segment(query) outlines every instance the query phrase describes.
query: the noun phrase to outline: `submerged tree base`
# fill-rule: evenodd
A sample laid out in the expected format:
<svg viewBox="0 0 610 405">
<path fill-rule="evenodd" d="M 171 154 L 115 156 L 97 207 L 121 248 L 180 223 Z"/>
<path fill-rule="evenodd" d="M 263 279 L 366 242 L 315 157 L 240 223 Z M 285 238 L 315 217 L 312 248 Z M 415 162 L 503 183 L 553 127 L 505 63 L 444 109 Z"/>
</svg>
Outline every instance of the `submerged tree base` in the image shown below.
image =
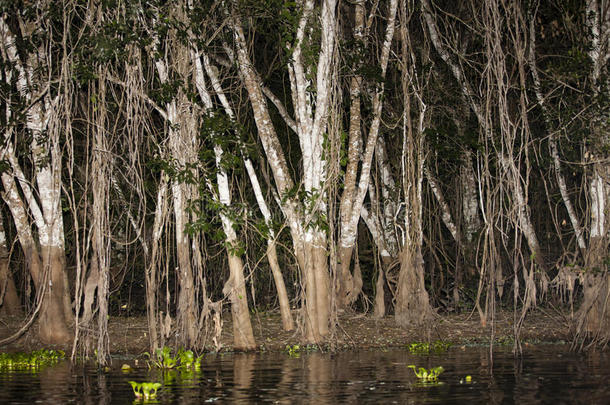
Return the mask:
<svg viewBox="0 0 610 405">
<path fill-rule="evenodd" d="M 341 316 L 339 320 L 341 327 L 337 329 L 336 342 L 329 342 L 322 348 L 338 350 L 401 347 L 406 347 L 413 342 L 423 342 L 440 340 L 452 343 L 454 346 L 485 345 L 489 344 L 491 336 L 491 324 L 481 328 L 478 317 L 469 313 L 455 314 L 445 314 L 429 322 L 426 326 L 401 328 L 397 326 L 393 316 L 377 319 L 371 315 L 347 314 Z M 110 351 L 114 354 L 128 354 L 137 355 L 150 350 L 146 317 L 112 317 L 109 322 Z M 537 310 L 528 314 L 521 332 L 521 341 L 526 345 L 544 343 L 566 343 L 570 340 L 569 329 L 561 314 Z M 264 313 L 252 317 L 252 326 L 256 341 L 260 350 L 271 351 L 283 351 L 287 346 L 301 343 L 294 333 L 283 331 L 280 311 Z M 509 311 L 497 313 L 495 317 L 494 344 L 513 345 L 513 313 Z M 8 346 L 0 347 L 0 351 L 30 351 L 47 347 L 39 341 L 35 333 L 27 332 L 22 338 Z M 223 316 L 225 320 L 221 339 L 222 351 L 233 351 L 232 327 L 228 313 Z M 0 324 L 0 338 L 7 336 L 20 325 L 21 319 L 13 318 L 4 319 Z M 206 350 L 215 351 L 211 338 Z M 175 342 L 170 340 L 166 345 L 173 346 Z"/>
</svg>

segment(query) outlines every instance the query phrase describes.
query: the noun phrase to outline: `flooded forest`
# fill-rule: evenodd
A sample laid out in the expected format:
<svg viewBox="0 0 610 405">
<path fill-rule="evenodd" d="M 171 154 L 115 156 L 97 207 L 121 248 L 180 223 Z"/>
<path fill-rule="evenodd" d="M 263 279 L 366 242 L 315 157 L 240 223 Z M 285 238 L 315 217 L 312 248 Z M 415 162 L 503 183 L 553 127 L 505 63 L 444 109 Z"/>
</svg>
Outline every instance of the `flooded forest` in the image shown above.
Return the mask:
<svg viewBox="0 0 610 405">
<path fill-rule="evenodd" d="M 26 335 L 35 337 L 42 347 L 67 346 L 73 355 L 95 356 L 100 365 L 108 361 L 111 350 L 110 322 L 127 325 L 132 317 L 145 318 L 147 350 L 170 345 L 200 352 L 217 349 L 228 327 L 234 350 L 257 351 L 263 342 L 255 338 L 253 317 L 276 312 L 275 325 L 302 344 L 331 345 L 345 324 L 346 314 L 401 328 L 421 326 L 454 313 L 470 313 L 480 328 L 491 326 L 505 310 L 517 352 L 523 325 L 538 307 L 560 315 L 574 348 L 606 347 L 610 338 L 610 106 L 609 102 L 610 4 L 607 0 L 470 0 L 457 2 L 446 0 L 0 0 L 0 326 L 0 349 Z"/>
</svg>

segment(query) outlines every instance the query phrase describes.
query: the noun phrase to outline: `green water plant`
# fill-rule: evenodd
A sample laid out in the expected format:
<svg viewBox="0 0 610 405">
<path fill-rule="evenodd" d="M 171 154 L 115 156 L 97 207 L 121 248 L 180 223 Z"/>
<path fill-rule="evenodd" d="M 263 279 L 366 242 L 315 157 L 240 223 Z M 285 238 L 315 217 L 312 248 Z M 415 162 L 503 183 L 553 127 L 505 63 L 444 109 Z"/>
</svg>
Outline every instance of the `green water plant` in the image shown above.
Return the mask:
<svg viewBox="0 0 610 405">
<path fill-rule="evenodd" d="M 10 353 L 0 353 L 0 371 L 38 371 L 43 367 L 56 364 L 57 363 L 65 358 L 65 352 L 58 350 L 43 349 L 27 353 L 22 352 Z"/>
<path fill-rule="evenodd" d="M 445 352 L 451 347 L 451 343 L 447 342 L 444 342 L 440 340 L 435 341 L 430 343 L 424 342 L 415 342 L 408 344 L 409 353 L 419 355 L 440 354 Z"/>
<path fill-rule="evenodd" d="M 289 356 L 297 358 L 304 353 L 309 353 L 318 352 L 324 349 L 316 344 L 311 344 L 303 345 L 295 344 L 293 345 L 286 345 L 284 350 Z"/>
<path fill-rule="evenodd" d="M 121 371 L 124 373 L 128 373 L 133 372 L 133 368 L 129 365 L 127 364 L 123 364 L 121 367 Z"/>
<path fill-rule="evenodd" d="M 162 347 L 164 348 L 157 348 L 152 356 L 148 351 L 143 354 L 149 357 L 148 364 L 149 368 L 153 367 L 157 368 L 166 369 L 171 369 L 177 366 L 178 360 L 178 356 L 171 356 L 171 348 L 167 346 Z"/>
<path fill-rule="evenodd" d="M 168 370 L 174 369 L 178 369 L 200 371 L 201 362 L 203 355 L 196 357 L 192 350 L 179 349 L 175 355 L 172 355 L 172 349 L 166 346 L 155 350 L 154 355 L 152 355 L 148 352 L 144 353 L 149 359 L 147 363 L 150 368 L 156 368 Z"/>
<path fill-rule="evenodd" d="M 149 382 L 143 382 L 129 381 L 129 383 L 132 387 L 134 394 L 138 399 L 146 401 L 155 398 L 158 390 L 161 386 L 161 383 Z"/>
<path fill-rule="evenodd" d="M 177 356 L 179 359 L 180 363 L 179 367 L 189 370 L 200 371 L 201 362 L 203 355 L 196 357 L 192 350 L 187 350 L 179 349 Z"/>
<path fill-rule="evenodd" d="M 436 382 L 439 376 L 444 370 L 443 366 L 439 366 L 428 369 L 421 367 L 418 368 L 414 365 L 408 365 L 408 368 L 411 368 L 414 372 L 417 378 L 424 382 Z"/>
<path fill-rule="evenodd" d="M 285 349 L 289 356 L 297 358 L 300 357 L 301 347 L 297 344 L 293 344 L 295 345 L 286 345 Z"/>
</svg>

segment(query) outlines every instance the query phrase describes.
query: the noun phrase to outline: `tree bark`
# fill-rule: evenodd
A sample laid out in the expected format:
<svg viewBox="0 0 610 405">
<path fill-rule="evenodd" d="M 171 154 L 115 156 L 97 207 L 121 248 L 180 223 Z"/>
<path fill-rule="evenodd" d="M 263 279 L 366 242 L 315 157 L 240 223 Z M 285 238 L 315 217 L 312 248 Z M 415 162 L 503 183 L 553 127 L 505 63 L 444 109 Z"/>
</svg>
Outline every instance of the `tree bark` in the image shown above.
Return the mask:
<svg viewBox="0 0 610 405">
<path fill-rule="evenodd" d="M 362 137 L 360 129 L 362 125 L 361 118 L 360 97 L 362 78 L 356 74 L 350 83 L 350 112 L 348 162 L 346 170 L 344 191 L 340 203 L 340 238 L 339 247 L 340 271 L 337 280 L 337 305 L 341 308 L 345 308 L 356 300 L 361 291 L 356 288 L 358 284 L 354 282 L 350 269 L 352 254 L 355 244 L 361 211 L 368 188 L 373 156 L 377 145 L 383 105 L 384 86 L 383 82 L 376 88 L 372 106 L 373 114 L 360 170 L 360 178 L 356 186 L 358 168 L 360 160 Z M 381 54 L 379 64 L 382 80 L 385 79 L 390 52 L 391 45 L 394 35 L 396 15 L 398 0 L 391 0 L 388 8 L 387 23 L 384 39 L 381 48 Z M 367 42 L 363 39 L 364 23 L 364 8 L 362 3 L 355 3 L 355 41 L 361 41 L 365 47 Z"/>
<path fill-rule="evenodd" d="M 251 161 L 242 151 L 244 159 L 244 164 L 254 192 L 258 207 L 263 215 L 269 234 L 267 237 L 267 257 L 277 291 L 283 328 L 284 330 L 289 331 L 294 329 L 294 323 L 290 309 L 290 304 L 282 273 L 278 262 L 276 248 L 275 237 L 270 210 L 263 196 L 261 186 Z M 232 120 L 235 119 L 235 115 L 222 88 L 217 74 L 217 70 L 211 66 L 208 56 L 203 54 L 204 65 L 207 73 L 210 78 L 212 86 L 222 105 L 226 113 Z M 193 56 L 196 73 L 196 84 L 205 105 L 211 111 L 213 107 L 210 97 L 206 88 L 199 53 L 194 49 L 192 56 Z"/>
<path fill-rule="evenodd" d="M 301 201 L 289 195 L 293 185 L 280 143 L 271 120 L 261 86 L 261 81 L 248 54 L 243 28 L 235 11 L 231 21 L 236 45 L 236 61 L 247 91 L 262 145 L 273 173 L 278 193 L 282 198 L 281 208 L 288 221 L 303 281 L 305 332 L 307 341 L 317 342 L 329 333 L 330 294 L 327 254 L 327 242 L 325 232 L 316 222 L 327 216 L 326 195 L 322 188 L 326 180 L 326 163 L 324 157 L 324 141 L 330 102 L 330 89 L 336 25 L 336 0 L 323 0 L 320 10 L 320 50 L 316 65 L 315 84 L 317 88 L 315 94 L 310 91 L 311 80 L 307 77 L 308 70 L 304 64 L 302 46 L 314 7 L 314 0 L 305 0 L 296 29 L 295 42 L 291 44 L 292 58 L 288 66 L 296 125 L 302 156 L 302 182 L 306 197 Z"/>
<path fill-rule="evenodd" d="M 25 254 L 30 256 L 30 269 L 38 293 L 43 295 L 39 318 L 39 336 L 43 342 L 65 344 L 70 340 L 71 334 L 68 325 L 72 320 L 71 304 L 67 276 L 65 269 L 65 254 L 63 221 L 61 206 L 61 154 L 60 134 L 63 130 L 59 108 L 60 102 L 66 101 L 65 83 L 61 82 L 59 93 L 53 98 L 49 92 L 44 93 L 41 98 L 36 96 L 38 89 L 45 88 L 46 80 L 44 71 L 50 71 L 53 67 L 44 65 L 48 60 L 45 44 L 25 54 L 23 60 L 17 52 L 15 38 L 3 16 L 0 20 L 0 30 L 6 55 L 18 73 L 17 89 L 26 102 L 30 105 L 26 117 L 26 128 L 32 139 L 30 147 L 33 164 L 33 178 L 29 181 L 22 171 L 17 160 L 13 154 L 14 147 L 12 138 L 7 139 L 6 149 L 13 173 L 17 177 L 27 204 L 27 209 L 32 215 L 37 231 L 37 243 L 35 242 L 26 214 L 25 205 L 18 193 L 14 178 L 11 182 L 7 173 L 2 174 L 3 182 L 7 181 L 11 195 L 8 199 L 14 219 Z M 34 198 L 33 186 L 37 189 L 38 200 Z M 62 70 L 63 75 L 70 73 Z M 30 33 L 21 33 L 25 36 Z"/>
<path fill-rule="evenodd" d="M 402 119 L 402 185 L 405 198 L 404 230 L 404 242 L 400 256 L 400 268 L 396 296 L 395 318 L 398 325 L 405 327 L 412 323 L 422 324 L 434 315 L 424 283 L 424 262 L 422 254 L 423 240 L 423 228 L 422 221 L 423 217 L 422 186 L 424 175 L 424 135 L 427 107 L 423 100 L 424 94 L 422 84 L 419 80 L 416 69 L 412 61 L 415 60 L 407 26 L 408 16 L 405 2 L 402 2 L 400 11 L 401 59 L 404 71 L 401 82 L 403 106 Z M 417 103 L 417 110 L 412 112 L 411 97 L 412 92 L 416 95 Z M 412 116 L 417 117 L 417 121 L 413 120 Z"/>
<path fill-rule="evenodd" d="M 9 252 L 7 246 L 6 235 L 4 229 L 4 219 L 0 212 L 0 314 L 7 316 L 18 316 L 23 315 L 20 301 L 11 271 L 9 265 Z"/>
</svg>

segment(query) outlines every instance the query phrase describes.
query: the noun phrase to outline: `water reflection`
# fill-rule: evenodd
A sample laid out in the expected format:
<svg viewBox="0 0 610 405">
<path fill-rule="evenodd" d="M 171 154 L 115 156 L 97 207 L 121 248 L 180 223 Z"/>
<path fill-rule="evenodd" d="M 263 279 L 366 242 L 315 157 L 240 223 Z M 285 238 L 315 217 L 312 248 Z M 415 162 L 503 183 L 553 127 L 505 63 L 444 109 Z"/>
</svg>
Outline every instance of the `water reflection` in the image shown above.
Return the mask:
<svg viewBox="0 0 610 405">
<path fill-rule="evenodd" d="M 233 362 L 233 382 L 234 388 L 232 398 L 233 402 L 237 403 L 248 400 L 252 386 L 254 367 L 255 367 L 256 355 L 249 353 L 234 355 Z"/>
<path fill-rule="evenodd" d="M 135 366 L 133 373 L 125 374 L 120 371 L 121 361 L 115 361 L 110 372 L 99 372 L 95 366 L 74 365 L 64 362 L 36 373 L 18 372 L 0 374 L 0 404 L 31 404 L 35 402 L 57 404 L 70 402 L 101 405 L 133 402 L 134 396 L 128 381 L 155 381 L 164 384 L 157 397 L 157 403 L 274 403 L 283 404 L 306 403 L 397 403 L 406 404 L 439 403 L 499 404 L 580 403 L 587 404 L 610 403 L 610 354 L 579 355 L 567 352 L 566 348 L 549 347 L 527 353 L 520 359 L 514 359 L 510 352 L 496 352 L 492 359 L 487 349 L 453 349 L 441 356 L 414 356 L 403 350 L 335 353 L 303 353 L 298 359 L 284 353 L 266 354 L 234 354 L 208 355 L 204 359 L 201 371 L 159 371 Z M 439 377 L 439 384 L 422 384 L 406 366 L 410 364 L 429 369 L 442 365 L 446 371 Z M 466 376 L 471 376 L 471 381 L 466 382 Z"/>
</svg>

